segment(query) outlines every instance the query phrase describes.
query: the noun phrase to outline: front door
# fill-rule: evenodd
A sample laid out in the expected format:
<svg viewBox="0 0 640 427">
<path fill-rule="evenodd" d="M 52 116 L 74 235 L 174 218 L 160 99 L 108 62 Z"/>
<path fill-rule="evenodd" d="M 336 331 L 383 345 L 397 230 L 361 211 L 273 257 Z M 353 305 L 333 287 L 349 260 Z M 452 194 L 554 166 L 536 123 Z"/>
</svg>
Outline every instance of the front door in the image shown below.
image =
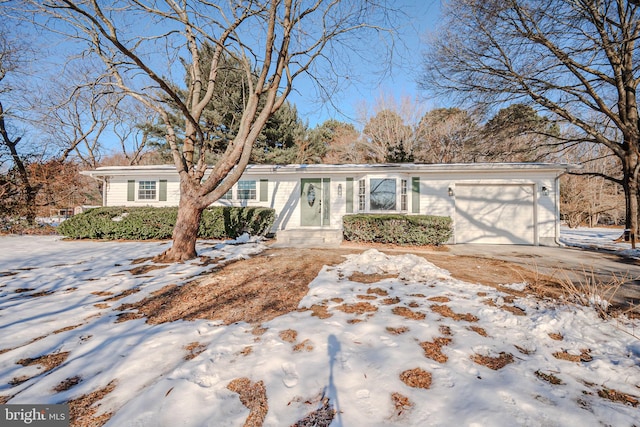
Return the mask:
<svg viewBox="0 0 640 427">
<path fill-rule="evenodd" d="M 300 200 L 301 226 L 325 226 L 329 225 L 329 214 L 330 200 L 329 196 L 330 178 L 308 178 L 306 179 L 301 179 L 301 196 Z"/>
</svg>

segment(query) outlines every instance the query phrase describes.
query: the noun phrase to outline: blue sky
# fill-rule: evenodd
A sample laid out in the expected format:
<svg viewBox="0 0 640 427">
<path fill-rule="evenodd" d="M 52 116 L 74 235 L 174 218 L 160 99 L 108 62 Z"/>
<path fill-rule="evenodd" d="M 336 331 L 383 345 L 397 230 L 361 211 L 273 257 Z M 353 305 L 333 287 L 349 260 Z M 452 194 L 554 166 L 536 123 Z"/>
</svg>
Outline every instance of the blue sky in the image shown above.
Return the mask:
<svg viewBox="0 0 640 427">
<path fill-rule="evenodd" d="M 382 95 L 396 97 L 423 98 L 424 94 L 417 88 L 417 82 L 421 68 L 423 46 L 421 40 L 426 32 L 434 29 L 438 22 L 441 0 L 395 0 L 392 5 L 403 9 L 410 20 L 403 25 L 396 41 L 398 48 L 390 75 L 379 77 L 379 70 L 373 69 L 370 64 L 353 62 L 353 81 L 333 99 L 333 106 L 327 103 L 321 104 L 317 100 L 314 89 L 308 82 L 301 80 L 294 82 L 294 91 L 287 100 L 295 104 L 302 119 L 308 121 L 311 128 L 331 118 L 358 126 L 358 106 L 364 102 L 368 106 L 374 105 L 376 100 Z M 427 108 L 439 107 L 429 101 L 425 101 Z"/>
</svg>

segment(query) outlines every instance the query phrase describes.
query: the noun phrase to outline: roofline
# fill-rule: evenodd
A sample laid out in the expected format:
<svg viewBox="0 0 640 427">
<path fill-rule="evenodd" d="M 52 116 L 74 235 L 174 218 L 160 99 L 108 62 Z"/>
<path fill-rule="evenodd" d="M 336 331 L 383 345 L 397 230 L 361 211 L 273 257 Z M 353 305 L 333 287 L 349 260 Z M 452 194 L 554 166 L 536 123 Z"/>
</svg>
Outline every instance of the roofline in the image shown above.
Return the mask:
<svg viewBox="0 0 640 427">
<path fill-rule="evenodd" d="M 271 165 L 262 164 L 248 165 L 244 173 L 249 175 L 265 173 L 276 174 L 335 172 L 342 173 L 389 172 L 421 172 L 425 173 L 452 172 L 504 172 L 517 170 L 540 171 L 553 171 L 563 174 L 569 171 L 581 168 L 579 165 L 563 163 L 463 163 L 441 164 L 393 163 L 383 164 L 305 164 Z M 150 172 L 156 175 L 176 176 L 176 167 L 172 165 L 144 165 L 142 166 L 113 166 L 99 167 L 94 170 L 82 171 L 81 174 L 95 178 L 115 176 L 149 175 Z"/>
</svg>

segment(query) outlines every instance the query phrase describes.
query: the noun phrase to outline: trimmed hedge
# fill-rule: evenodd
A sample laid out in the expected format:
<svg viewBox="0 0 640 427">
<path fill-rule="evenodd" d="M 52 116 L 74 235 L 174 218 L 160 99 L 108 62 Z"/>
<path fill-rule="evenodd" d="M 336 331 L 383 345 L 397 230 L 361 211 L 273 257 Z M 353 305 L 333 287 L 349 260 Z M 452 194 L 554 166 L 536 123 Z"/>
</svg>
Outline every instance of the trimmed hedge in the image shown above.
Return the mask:
<svg viewBox="0 0 640 427">
<path fill-rule="evenodd" d="M 345 240 L 360 242 L 368 242 L 418 246 L 427 245 L 440 245 L 448 241 L 452 235 L 452 218 L 439 216 L 421 215 L 375 214 L 355 214 L 343 216 L 343 233 Z"/>
<path fill-rule="evenodd" d="M 177 217 L 178 207 L 161 208 L 147 207 L 103 207 L 89 210 L 66 220 L 58 226 L 58 232 L 67 237 L 76 239 L 129 240 L 165 239 L 171 238 Z M 275 218 L 275 213 L 273 209 L 258 207 L 214 207 L 203 210 L 199 231 L 199 238 L 213 239 L 236 238 L 246 232 L 252 235 L 262 235 L 267 233 L 273 225 Z"/>
</svg>

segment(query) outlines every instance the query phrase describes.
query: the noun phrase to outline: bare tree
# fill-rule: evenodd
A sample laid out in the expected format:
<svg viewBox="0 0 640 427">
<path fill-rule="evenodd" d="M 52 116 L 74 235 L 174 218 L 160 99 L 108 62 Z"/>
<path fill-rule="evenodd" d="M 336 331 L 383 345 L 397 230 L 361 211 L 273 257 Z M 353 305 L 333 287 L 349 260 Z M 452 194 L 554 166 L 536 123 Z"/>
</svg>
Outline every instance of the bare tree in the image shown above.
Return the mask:
<svg viewBox="0 0 640 427">
<path fill-rule="evenodd" d="M 341 122 L 334 119 L 330 119 L 314 129 L 310 132 L 315 138 L 319 139 L 326 147 L 326 151 L 321 163 L 330 164 L 365 163 L 364 155 L 359 148 L 361 135 L 352 124 Z"/>
<path fill-rule="evenodd" d="M 398 99 L 384 94 L 377 98 L 374 105 L 370 107 L 363 103 L 360 108 L 360 121 L 363 125 L 363 134 L 359 146 L 367 162 L 388 162 L 392 163 L 405 162 L 412 162 L 419 136 L 417 130 L 419 122 L 423 109 L 418 101 L 405 96 Z"/>
<path fill-rule="evenodd" d="M 584 172 L 564 175 L 561 179 L 561 192 L 560 199 L 562 216 L 570 227 L 575 227 L 580 225 L 595 226 L 599 223 L 601 219 L 610 224 L 618 224 L 620 219 L 624 219 L 624 195 L 619 191 L 621 187 L 615 183 L 602 177 L 614 170 L 620 170 L 619 159 L 615 156 L 604 146 L 592 144 L 582 144 L 564 152 L 562 158 L 571 163 L 579 163 L 583 165 Z"/>
<path fill-rule="evenodd" d="M 104 74 L 97 83 L 132 97 L 156 112 L 164 123 L 166 136 L 180 180 L 180 206 L 172 246 L 159 259 L 170 261 L 186 260 L 196 256 L 195 244 L 202 211 L 227 192 L 242 174 L 249 160 L 253 145 L 269 117 L 282 106 L 296 79 L 305 74 L 321 81 L 320 63 L 337 66 L 333 61 L 334 50 L 350 45 L 358 52 L 371 41 L 392 47 L 392 32 L 382 27 L 392 24 L 389 9 L 373 1 L 358 2 L 286 0 L 217 2 L 176 0 L 154 1 L 132 0 L 106 3 L 97 1 L 49 0 L 31 3 L 50 17 L 46 25 L 85 44 L 84 56 L 97 55 L 104 64 Z M 201 118 L 215 88 L 219 62 L 226 52 L 239 59 L 249 88 L 237 134 L 212 168 L 208 169 L 205 158 L 209 149 L 201 128 Z M 207 64 L 202 63 L 200 45 L 208 43 L 215 48 Z M 178 107 L 185 124 L 181 127 L 170 113 L 168 102 Z M 172 65 L 187 64 L 188 76 L 184 76 L 179 68 Z M 182 97 L 177 88 L 183 86 L 188 85 Z"/>
<path fill-rule="evenodd" d="M 478 140 L 479 127 L 474 115 L 465 110 L 454 108 L 439 108 L 427 112 L 420 121 L 417 131 L 419 143 L 416 149 L 416 159 L 422 162 L 431 163 L 445 163 L 470 162 L 479 160 L 477 153 L 479 149 Z"/>
<path fill-rule="evenodd" d="M 33 183 L 28 172 L 28 162 L 29 154 L 21 153 L 18 146 L 22 142 L 22 136 L 16 136 L 16 129 L 9 126 L 8 120 L 15 117 L 11 112 L 6 110 L 1 100 L 0 102 L 0 158 L 2 167 L 7 163 L 9 172 L 4 176 L 0 183 L 1 188 L 2 200 L 0 211 L 18 216 L 23 215 L 29 224 L 35 223 L 36 211 L 35 203 L 38 190 L 38 186 Z M 8 75 L 15 72 L 19 67 L 21 51 L 19 44 L 15 38 L 10 37 L 5 26 L 0 24 L 0 92 L 6 100 L 7 95 L 15 89 L 12 84 L 6 84 Z"/>
<path fill-rule="evenodd" d="M 640 51 L 635 47 L 640 31 L 638 2 L 623 0 L 461 0 L 450 3 L 443 13 L 444 17 L 441 29 L 429 42 L 429 49 L 425 56 L 424 88 L 439 93 L 459 96 L 461 101 L 493 106 L 511 102 L 528 102 L 536 105 L 579 132 L 578 138 L 564 138 L 560 133 L 558 143 L 564 146 L 587 143 L 603 145 L 619 159 L 620 171 L 600 175 L 624 187 L 626 203 L 626 224 L 630 231 L 631 244 L 635 247 L 638 224 L 638 179 L 640 175 L 640 136 L 636 90 L 638 83 L 638 62 Z"/>
</svg>

